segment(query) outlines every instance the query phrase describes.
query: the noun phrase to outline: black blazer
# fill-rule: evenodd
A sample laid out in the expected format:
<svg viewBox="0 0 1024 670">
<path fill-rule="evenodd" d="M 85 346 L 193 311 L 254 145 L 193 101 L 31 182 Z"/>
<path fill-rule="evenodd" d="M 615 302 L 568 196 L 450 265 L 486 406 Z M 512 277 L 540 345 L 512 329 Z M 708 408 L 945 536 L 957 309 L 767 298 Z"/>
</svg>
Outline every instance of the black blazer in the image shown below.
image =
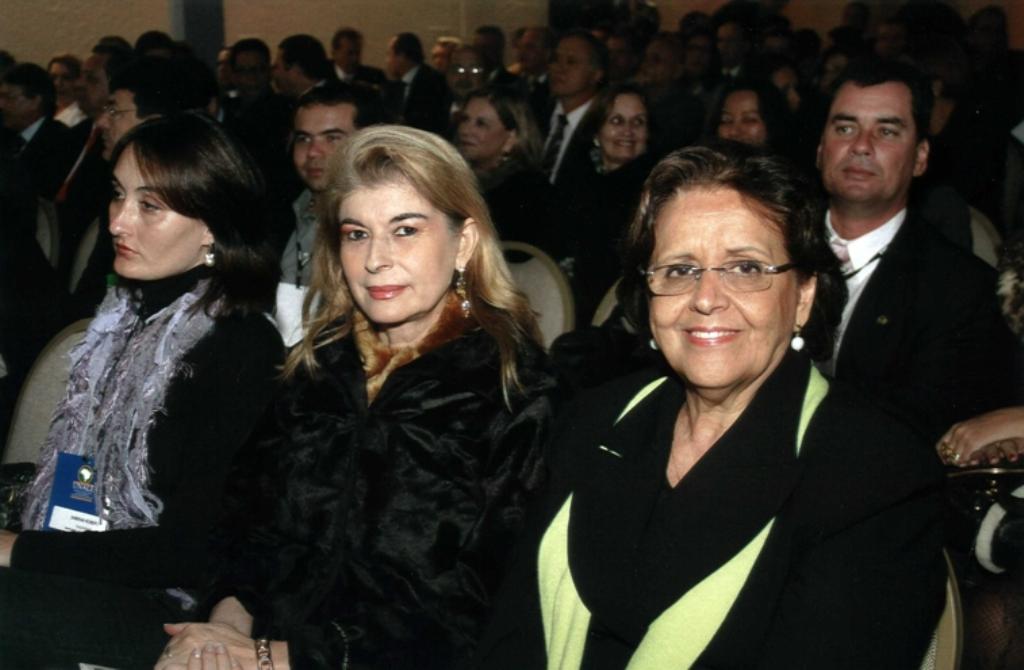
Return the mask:
<svg viewBox="0 0 1024 670">
<path fill-rule="evenodd" d="M 451 95 L 444 76 L 424 64 L 420 64 L 418 71 L 409 85 L 409 92 L 402 104 L 403 89 L 399 81 L 388 82 L 384 90 L 384 100 L 390 111 L 398 117 L 400 122 L 410 126 L 443 135 L 448 127 L 451 102 Z"/>
<path fill-rule="evenodd" d="M 932 443 L 954 423 L 1012 402 L 1011 370 L 1016 347 L 998 307 L 994 272 L 983 262 L 944 239 L 912 210 L 861 294 L 842 341 L 835 367 L 836 378 L 850 383 L 898 415 Z"/>
<path fill-rule="evenodd" d="M 51 118 L 47 118 L 18 156 L 18 160 L 31 177 L 34 189 L 39 196 L 51 200 L 55 197 L 77 156 L 71 132 L 67 127 Z"/>
<path fill-rule="evenodd" d="M 735 554 L 774 516 L 774 525 L 734 605 L 694 667 L 710 669 L 794 668 L 918 668 L 943 604 L 945 570 L 941 552 L 941 468 L 910 431 L 871 407 L 840 383 L 833 384 L 807 429 L 799 458 L 793 446 L 810 363 L 790 353 L 734 425 L 673 490 L 664 481 L 674 421 L 684 399 L 682 384 L 673 376 L 616 425 L 612 423 L 630 399 L 654 374 L 636 374 L 583 395 L 556 429 L 549 458 L 553 475 L 548 492 L 536 509 L 473 665 L 491 670 L 545 667 L 546 654 L 540 613 L 536 563 L 539 540 L 570 491 L 573 495 L 568 540 L 569 564 L 577 590 L 592 615 L 583 669 L 623 668 L 650 622 L 693 586 Z"/>
</svg>

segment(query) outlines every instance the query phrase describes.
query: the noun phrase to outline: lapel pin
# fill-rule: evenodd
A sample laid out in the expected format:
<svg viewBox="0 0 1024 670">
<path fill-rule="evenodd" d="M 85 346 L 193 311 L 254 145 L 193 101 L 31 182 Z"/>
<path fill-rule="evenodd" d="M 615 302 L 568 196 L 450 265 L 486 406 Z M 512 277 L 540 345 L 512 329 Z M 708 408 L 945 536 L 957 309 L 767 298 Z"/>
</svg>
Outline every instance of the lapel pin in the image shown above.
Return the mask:
<svg viewBox="0 0 1024 670">
<path fill-rule="evenodd" d="M 889 320 L 887 316 L 883 314 L 884 315 L 879 315 L 876 320 L 876 323 L 883 326 L 888 324 Z"/>
</svg>

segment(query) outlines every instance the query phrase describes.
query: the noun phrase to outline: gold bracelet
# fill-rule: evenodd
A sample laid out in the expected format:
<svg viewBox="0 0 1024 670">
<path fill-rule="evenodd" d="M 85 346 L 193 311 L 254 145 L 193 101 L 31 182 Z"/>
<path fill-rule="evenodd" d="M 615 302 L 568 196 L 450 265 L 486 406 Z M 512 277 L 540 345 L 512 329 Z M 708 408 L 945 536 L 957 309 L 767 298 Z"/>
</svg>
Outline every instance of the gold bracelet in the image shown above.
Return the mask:
<svg viewBox="0 0 1024 670">
<path fill-rule="evenodd" d="M 271 650 L 270 641 L 266 638 L 259 638 L 254 641 L 254 644 L 258 670 L 274 670 L 274 666 L 271 654 Z"/>
</svg>

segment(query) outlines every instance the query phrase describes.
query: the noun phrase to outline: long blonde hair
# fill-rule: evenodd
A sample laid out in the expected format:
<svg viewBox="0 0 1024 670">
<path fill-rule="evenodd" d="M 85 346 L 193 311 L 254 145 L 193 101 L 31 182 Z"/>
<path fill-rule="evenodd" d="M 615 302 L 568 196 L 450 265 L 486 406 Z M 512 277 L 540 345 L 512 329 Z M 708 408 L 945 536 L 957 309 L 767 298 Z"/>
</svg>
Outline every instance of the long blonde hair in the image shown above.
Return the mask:
<svg viewBox="0 0 1024 670">
<path fill-rule="evenodd" d="M 353 135 L 331 160 L 329 186 L 320 198 L 318 224 L 310 288 L 303 305 L 304 336 L 289 355 L 285 365 L 285 377 L 292 376 L 300 367 L 314 374 L 318 367 L 315 350 L 340 339 L 351 333 L 355 305 L 344 279 L 340 258 L 340 232 L 339 215 L 342 202 L 356 190 L 391 183 L 407 183 L 449 219 L 453 230 L 458 231 L 469 217 L 477 223 L 478 243 L 465 269 L 466 288 L 476 322 L 496 341 L 500 354 L 503 391 L 507 401 L 511 389 L 519 386 L 516 364 L 517 352 L 526 340 L 540 341 L 537 323 L 525 297 L 515 286 L 503 255 L 490 215 L 472 171 L 454 147 L 434 134 L 403 126 L 382 125 L 369 127 Z"/>
</svg>

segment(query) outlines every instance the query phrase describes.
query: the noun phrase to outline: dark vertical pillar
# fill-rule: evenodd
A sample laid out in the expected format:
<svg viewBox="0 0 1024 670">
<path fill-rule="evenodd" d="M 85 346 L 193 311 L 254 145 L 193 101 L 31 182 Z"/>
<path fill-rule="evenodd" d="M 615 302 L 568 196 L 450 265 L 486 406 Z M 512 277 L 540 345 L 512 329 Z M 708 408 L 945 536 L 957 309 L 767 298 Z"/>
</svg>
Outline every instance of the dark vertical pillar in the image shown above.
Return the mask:
<svg viewBox="0 0 1024 670">
<path fill-rule="evenodd" d="M 225 43 L 223 0 L 171 0 L 172 25 L 176 24 L 176 35 L 187 42 L 193 49 L 198 58 L 212 67 L 216 68 L 217 54 Z"/>
</svg>

